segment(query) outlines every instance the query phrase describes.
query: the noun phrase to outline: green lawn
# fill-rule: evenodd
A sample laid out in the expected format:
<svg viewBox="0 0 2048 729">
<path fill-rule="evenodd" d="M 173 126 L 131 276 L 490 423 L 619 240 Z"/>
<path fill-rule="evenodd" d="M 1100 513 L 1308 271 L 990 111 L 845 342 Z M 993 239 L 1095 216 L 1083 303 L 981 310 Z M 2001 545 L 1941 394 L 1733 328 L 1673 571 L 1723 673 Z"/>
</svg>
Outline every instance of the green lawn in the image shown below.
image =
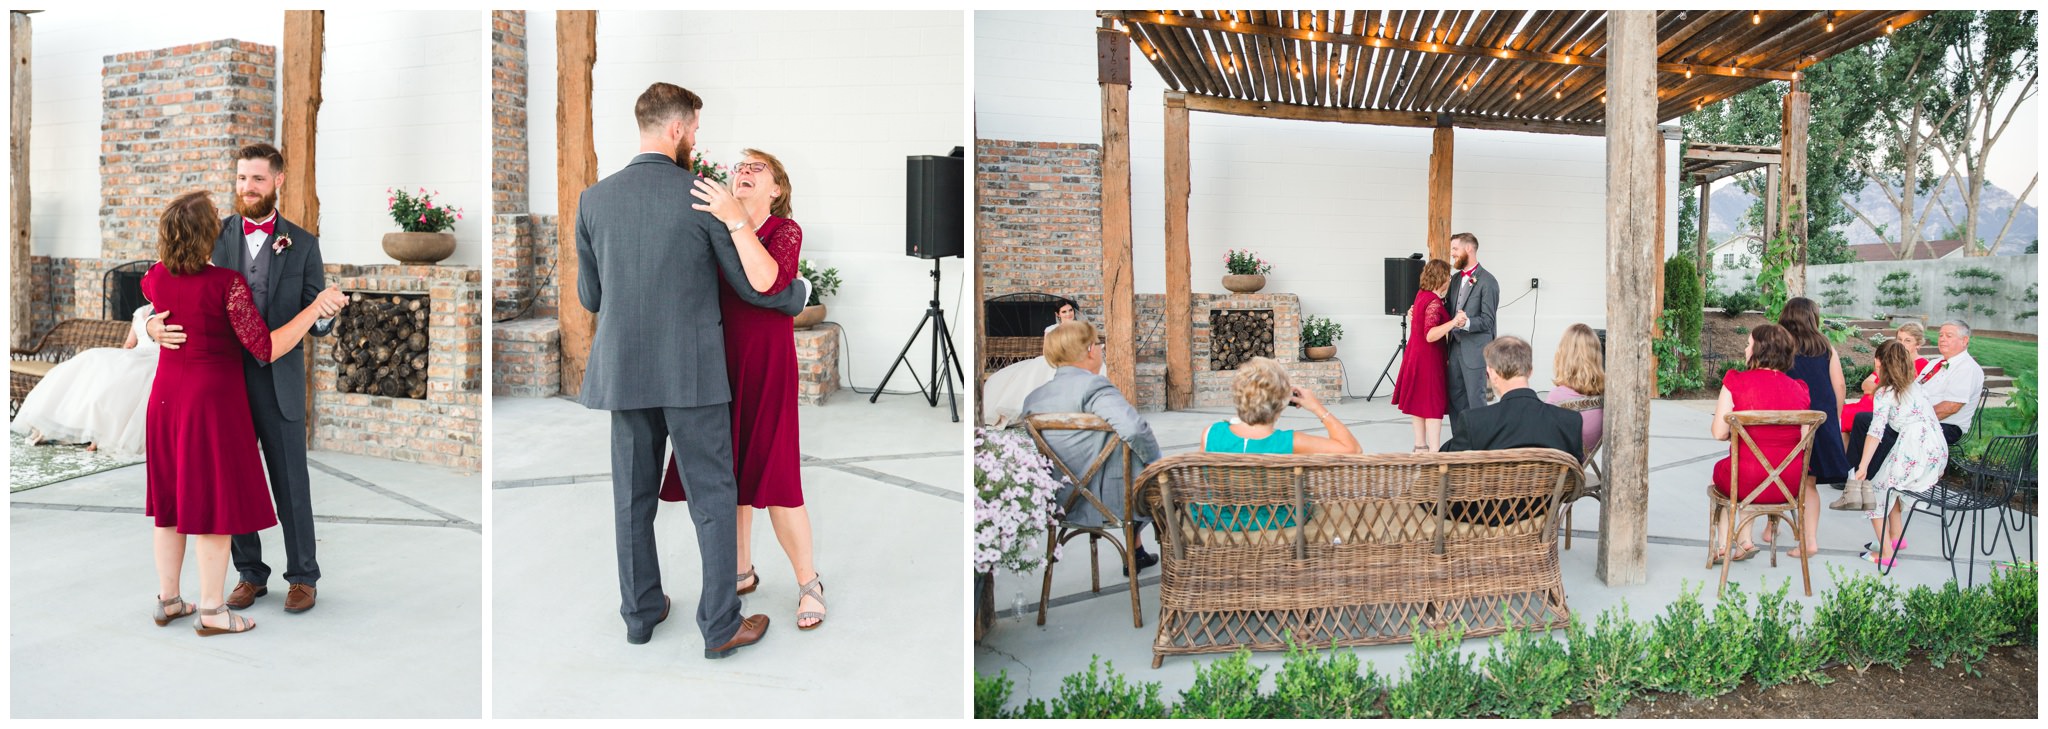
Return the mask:
<svg viewBox="0 0 2048 729">
<path fill-rule="evenodd" d="M 2038 343 L 1995 338 L 1988 336 L 1976 336 L 1971 338 L 1969 351 L 1979 364 L 1986 367 L 2003 367 L 2007 375 L 2018 381 L 2022 380 L 2037 384 Z"/>
</svg>

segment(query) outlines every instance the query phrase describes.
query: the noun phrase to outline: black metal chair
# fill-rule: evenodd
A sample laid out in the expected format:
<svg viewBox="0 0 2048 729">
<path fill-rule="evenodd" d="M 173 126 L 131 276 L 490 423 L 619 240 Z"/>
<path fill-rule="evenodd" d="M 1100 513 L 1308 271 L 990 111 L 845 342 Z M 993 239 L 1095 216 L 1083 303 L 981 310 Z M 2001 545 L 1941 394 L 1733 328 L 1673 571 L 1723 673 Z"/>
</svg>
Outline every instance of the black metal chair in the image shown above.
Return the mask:
<svg viewBox="0 0 2048 729">
<path fill-rule="evenodd" d="M 1966 485 L 1943 481 L 1922 493 L 1897 492 L 1898 496 L 1911 501 L 1901 533 L 1907 533 L 1914 514 L 1923 513 L 1940 519 L 1942 524 L 1942 556 L 1951 563 L 1952 578 L 1963 580 L 1966 585 L 1973 584 L 1975 557 L 1980 553 L 1988 557 L 1995 554 L 1998 536 L 2005 535 L 2009 552 L 2016 556 L 2006 515 L 1998 514 L 1996 522 L 1988 522 L 1986 511 L 2008 507 L 2021 483 L 2031 484 L 2036 480 L 2038 434 L 1991 437 L 1982 456 L 1958 466 L 1969 477 Z M 1958 575 L 1954 561 L 1958 555 L 1966 556 L 1968 566 L 1963 575 Z M 1966 554 L 1962 549 L 1965 535 L 1970 539 Z M 1882 568 L 1881 573 L 1889 574 L 1889 568 Z"/>
<path fill-rule="evenodd" d="M 1958 486 L 1968 483 L 1971 479 L 1969 465 L 1981 459 L 1983 455 L 1971 456 L 1965 454 L 1974 448 L 1977 443 L 1990 437 L 1983 427 L 1983 419 L 1991 392 L 1990 388 L 1982 388 L 1972 418 L 1970 427 L 1957 442 L 1949 447 L 1950 458 L 1942 479 Z"/>
<path fill-rule="evenodd" d="M 2014 458 L 2014 463 L 2008 464 L 2001 476 L 2007 480 L 2009 495 L 2000 512 L 2000 523 L 2003 528 L 2009 552 L 2017 562 L 2018 552 L 2013 542 L 2014 534 L 2024 533 L 2023 540 L 2028 549 L 2027 561 L 2035 561 L 2034 523 L 2038 516 L 2037 433 L 2021 436 L 2007 436 L 1994 440 L 1993 446 L 2001 446 L 1996 440 L 2025 438 L 2027 443 L 2006 446 L 2003 455 Z M 1987 449 L 1987 460 L 1993 454 Z"/>
</svg>

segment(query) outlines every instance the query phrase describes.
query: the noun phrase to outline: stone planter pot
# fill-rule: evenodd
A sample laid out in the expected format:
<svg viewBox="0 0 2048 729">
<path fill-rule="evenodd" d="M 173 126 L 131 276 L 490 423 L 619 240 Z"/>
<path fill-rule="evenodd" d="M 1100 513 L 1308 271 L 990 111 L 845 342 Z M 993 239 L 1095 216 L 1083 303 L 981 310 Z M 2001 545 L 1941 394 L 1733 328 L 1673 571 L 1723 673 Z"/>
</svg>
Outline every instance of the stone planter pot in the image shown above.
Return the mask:
<svg viewBox="0 0 2048 729">
<path fill-rule="evenodd" d="M 1253 293 L 1262 289 L 1266 283 L 1265 275 L 1259 274 L 1242 275 L 1238 274 L 1228 274 L 1223 277 L 1223 285 L 1227 290 L 1237 293 Z"/>
<path fill-rule="evenodd" d="M 799 314 L 795 316 L 793 324 L 795 329 L 810 329 L 825 320 L 827 309 L 825 305 L 816 305 L 806 306 Z"/>
<path fill-rule="evenodd" d="M 976 572 L 973 577 L 975 594 L 974 617 L 974 641 L 978 645 L 991 630 L 995 622 L 994 590 L 993 575 L 989 573 Z"/>
<path fill-rule="evenodd" d="M 433 265 L 452 255 L 456 247 L 456 239 L 452 233 L 393 232 L 385 234 L 381 242 L 385 253 L 404 265 Z"/>
<path fill-rule="evenodd" d="M 1336 356 L 1337 349 L 1333 344 L 1332 346 L 1310 347 L 1306 347 L 1306 355 L 1308 360 L 1313 361 L 1321 361 L 1331 359 Z"/>
</svg>

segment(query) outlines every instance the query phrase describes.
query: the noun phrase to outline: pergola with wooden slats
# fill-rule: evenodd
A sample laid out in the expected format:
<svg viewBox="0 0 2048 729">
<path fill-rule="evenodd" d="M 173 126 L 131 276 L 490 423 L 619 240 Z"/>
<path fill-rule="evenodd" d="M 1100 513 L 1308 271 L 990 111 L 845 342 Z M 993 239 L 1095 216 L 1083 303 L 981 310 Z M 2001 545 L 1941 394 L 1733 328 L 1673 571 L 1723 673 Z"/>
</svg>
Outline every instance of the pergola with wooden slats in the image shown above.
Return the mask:
<svg viewBox="0 0 2048 729">
<path fill-rule="evenodd" d="M 1167 406 L 1184 409 L 1192 399 L 1192 320 L 1188 241 L 1189 111 L 1284 119 L 1433 128 L 1427 212 L 1430 255 L 1448 259 L 1455 128 L 1605 136 L 1608 141 L 1608 324 L 1610 341 L 1636 343 L 1609 350 L 1608 486 L 1601 514 L 1599 574 L 1612 585 L 1645 580 L 1648 410 L 1654 370 L 1647 345 L 1662 298 L 1663 158 L 1658 124 L 1769 81 L 1786 81 L 1777 218 L 1803 217 L 1807 95 L 1798 89 L 1802 69 L 1925 17 L 1932 11 L 1531 10 L 1183 11 L 1098 11 L 1098 81 L 1102 95 L 1102 221 L 1105 358 L 1110 379 L 1129 395 L 1135 391 L 1135 300 L 1131 270 L 1129 106 L 1133 48 L 1164 79 Z M 1791 224 L 1795 262 L 1786 277 L 1803 283 L 1804 226 Z"/>
<path fill-rule="evenodd" d="M 1710 184 L 1716 181 L 1761 168 L 1766 170 L 1766 206 L 1764 239 L 1773 238 L 1781 224 L 1779 217 L 1779 167 L 1784 160 L 1780 148 L 1771 146 L 1721 144 L 1692 144 L 1685 151 L 1681 161 L 1680 176 L 1682 183 L 1689 178 L 1691 183 L 1698 187 L 1698 229 L 1696 241 L 1701 285 L 1705 286 L 1709 276 L 1708 239 L 1709 214 L 1711 206 Z"/>
</svg>

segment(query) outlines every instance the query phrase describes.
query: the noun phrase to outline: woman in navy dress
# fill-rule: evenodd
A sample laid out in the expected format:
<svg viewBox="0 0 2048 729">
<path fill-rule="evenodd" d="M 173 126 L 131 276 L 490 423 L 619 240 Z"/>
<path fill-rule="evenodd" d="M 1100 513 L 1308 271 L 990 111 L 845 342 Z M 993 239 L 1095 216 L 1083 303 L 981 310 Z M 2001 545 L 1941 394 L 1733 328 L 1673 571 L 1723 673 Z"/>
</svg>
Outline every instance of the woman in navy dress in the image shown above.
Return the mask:
<svg viewBox="0 0 2048 729">
<path fill-rule="evenodd" d="M 1815 434 L 1807 464 L 1808 482 L 1800 491 L 1805 519 L 1801 529 L 1799 549 L 1810 555 L 1818 551 L 1816 537 L 1819 515 L 1819 501 L 1812 484 L 1844 484 L 1850 468 L 1843 440 L 1839 414 L 1845 398 L 1845 385 L 1840 360 L 1820 327 L 1819 310 L 1814 301 L 1796 296 L 1787 302 L 1778 322 L 1793 338 L 1796 356 L 1793 368 L 1788 374 L 1806 385 L 1810 400 L 1808 408 L 1826 414 L 1827 421 Z"/>
<path fill-rule="evenodd" d="M 146 414 L 146 514 L 154 519 L 153 549 L 161 586 L 153 619 L 160 627 L 197 612 L 200 616 L 195 628 L 200 636 L 245 632 L 256 624 L 230 612 L 223 602 L 231 535 L 255 532 L 278 524 L 254 432 L 244 379 L 242 350 L 267 363 L 294 349 L 315 321 L 321 307 L 339 308 L 346 300 L 336 288 L 329 288 L 285 326 L 273 332 L 265 325 L 242 273 L 209 264 L 221 221 L 204 191 L 180 195 L 160 216 L 159 262 L 145 274 L 140 287 L 156 312 L 183 326 L 187 338 L 181 347 L 161 351 Z M 182 601 L 180 585 L 187 535 L 196 536 L 200 582 L 199 608 Z"/>
</svg>

